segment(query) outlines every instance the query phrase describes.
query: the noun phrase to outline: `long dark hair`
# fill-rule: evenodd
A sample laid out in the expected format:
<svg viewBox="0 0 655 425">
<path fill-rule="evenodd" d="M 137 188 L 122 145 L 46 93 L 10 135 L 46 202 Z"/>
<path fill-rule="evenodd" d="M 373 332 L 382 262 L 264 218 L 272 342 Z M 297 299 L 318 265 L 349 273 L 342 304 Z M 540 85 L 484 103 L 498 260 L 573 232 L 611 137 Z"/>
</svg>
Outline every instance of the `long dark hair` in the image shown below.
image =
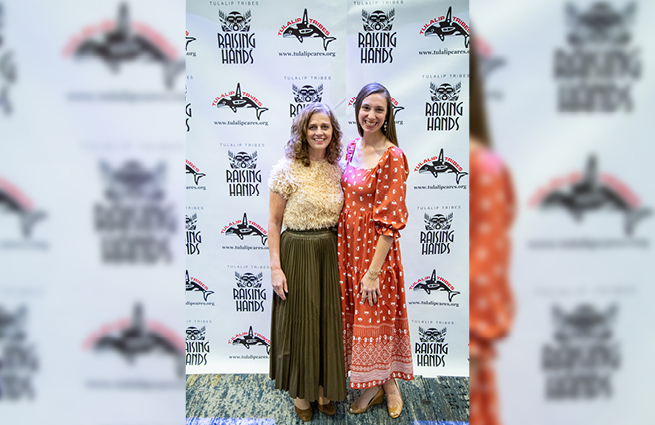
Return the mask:
<svg viewBox="0 0 655 425">
<path fill-rule="evenodd" d="M 470 113 L 469 136 L 474 138 L 486 147 L 491 148 L 491 141 L 484 104 L 484 85 L 480 67 L 480 59 L 478 51 L 478 45 L 479 41 L 475 35 L 471 34 L 471 38 L 469 55 L 470 71 Z"/>
<path fill-rule="evenodd" d="M 388 138 L 390 142 L 396 146 L 398 146 L 398 142 L 393 114 L 393 108 L 389 91 L 384 86 L 377 82 L 373 82 L 366 85 L 361 89 L 357 96 L 355 103 L 355 117 L 359 135 L 363 137 L 363 130 L 359 122 L 358 116 L 363 100 L 367 97 L 373 94 L 381 94 L 385 97 L 387 105 L 387 111 L 385 121 L 387 125 L 386 132 L 383 125 L 381 132 Z"/>
</svg>

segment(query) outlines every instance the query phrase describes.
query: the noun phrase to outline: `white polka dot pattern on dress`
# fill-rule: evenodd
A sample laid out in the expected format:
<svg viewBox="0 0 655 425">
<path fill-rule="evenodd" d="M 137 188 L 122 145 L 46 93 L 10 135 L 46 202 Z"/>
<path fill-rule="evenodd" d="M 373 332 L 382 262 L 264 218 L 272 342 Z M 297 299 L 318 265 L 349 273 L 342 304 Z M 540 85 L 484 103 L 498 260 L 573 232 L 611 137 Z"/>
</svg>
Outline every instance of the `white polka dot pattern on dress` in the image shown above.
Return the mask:
<svg viewBox="0 0 655 425">
<path fill-rule="evenodd" d="M 470 423 L 489 424 L 499 423 L 496 410 L 494 390 L 492 384 L 491 360 L 495 340 L 507 334 L 510 329 L 514 312 L 514 305 L 508 277 L 508 261 L 510 257 L 510 246 L 509 231 L 515 212 L 515 200 L 509 172 L 498 156 L 484 148 L 473 146 L 470 151 L 470 253 L 470 314 L 469 318 L 470 334 L 470 352 L 476 354 L 479 363 L 476 389 L 471 386 L 470 397 Z"/>
<path fill-rule="evenodd" d="M 399 233 L 406 225 L 408 214 L 406 206 L 406 180 L 409 169 L 406 158 L 400 149 L 392 147 L 387 150 L 374 168 L 367 170 L 356 170 L 350 163 L 355 144 L 351 143 L 347 150 L 347 168 L 341 183 L 346 205 L 340 217 L 339 228 L 345 231 L 340 235 L 339 266 L 341 276 L 342 308 L 343 314 L 344 344 L 346 364 L 351 373 L 351 385 L 355 388 L 368 388 L 395 376 L 409 379 L 413 378 L 412 356 L 409 338 L 409 325 L 406 311 L 404 284 L 398 239 Z M 366 303 L 360 303 L 359 284 L 370 264 L 380 235 L 392 236 L 392 245 L 381 269 L 380 280 L 381 295 L 376 305 L 370 306 Z M 376 363 L 376 370 L 385 370 L 383 377 L 380 372 L 368 374 L 364 372 Z"/>
</svg>

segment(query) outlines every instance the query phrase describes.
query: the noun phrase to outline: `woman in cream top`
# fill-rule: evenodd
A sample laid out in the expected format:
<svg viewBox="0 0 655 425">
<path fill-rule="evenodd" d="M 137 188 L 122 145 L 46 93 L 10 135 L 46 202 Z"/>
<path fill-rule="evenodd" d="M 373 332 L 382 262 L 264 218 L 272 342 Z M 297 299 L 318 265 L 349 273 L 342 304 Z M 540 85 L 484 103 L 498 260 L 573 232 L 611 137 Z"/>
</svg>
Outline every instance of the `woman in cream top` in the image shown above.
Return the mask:
<svg viewBox="0 0 655 425">
<path fill-rule="evenodd" d="M 296 414 L 304 421 L 312 420 L 312 402 L 317 401 L 318 410 L 331 416 L 336 412 L 332 401 L 346 398 L 346 379 L 341 326 L 341 308 L 337 248 L 336 224 L 344 201 L 340 183 L 342 173 L 337 162 L 341 153 L 341 130 L 332 111 L 324 104 L 310 104 L 303 109 L 293 122 L 290 139 L 286 148 L 286 156 L 276 164 L 269 179 L 269 221 L 268 226 L 271 281 L 274 290 L 271 326 L 270 376 L 275 382 L 275 388 L 287 391 L 294 400 Z M 283 223 L 286 229 L 281 233 Z"/>
</svg>

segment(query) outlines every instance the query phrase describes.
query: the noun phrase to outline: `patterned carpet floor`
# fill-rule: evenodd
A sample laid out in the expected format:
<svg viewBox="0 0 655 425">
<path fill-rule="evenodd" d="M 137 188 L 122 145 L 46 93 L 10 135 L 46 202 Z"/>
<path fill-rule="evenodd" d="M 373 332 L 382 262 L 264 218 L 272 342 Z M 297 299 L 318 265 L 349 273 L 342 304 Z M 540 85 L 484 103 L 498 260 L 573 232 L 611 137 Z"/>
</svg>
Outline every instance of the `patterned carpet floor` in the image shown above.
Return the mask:
<svg viewBox="0 0 655 425">
<path fill-rule="evenodd" d="M 273 383 L 266 374 L 221 374 L 219 375 L 187 375 L 186 402 L 187 425 L 272 425 L 303 424 L 295 413 L 292 400 L 286 393 L 275 389 Z M 425 378 L 418 376 L 412 381 L 398 381 L 404 402 L 403 412 L 399 418 L 393 419 L 387 414 L 386 401 L 382 404 L 373 406 L 364 414 L 354 415 L 347 412 L 348 406 L 359 396 L 360 390 L 349 389 L 347 399 L 336 404 L 336 414 L 331 417 L 324 415 L 315 408 L 311 424 L 318 424 L 376 425 L 380 424 L 445 425 L 457 425 L 468 424 L 468 379 L 460 377 Z"/>
</svg>

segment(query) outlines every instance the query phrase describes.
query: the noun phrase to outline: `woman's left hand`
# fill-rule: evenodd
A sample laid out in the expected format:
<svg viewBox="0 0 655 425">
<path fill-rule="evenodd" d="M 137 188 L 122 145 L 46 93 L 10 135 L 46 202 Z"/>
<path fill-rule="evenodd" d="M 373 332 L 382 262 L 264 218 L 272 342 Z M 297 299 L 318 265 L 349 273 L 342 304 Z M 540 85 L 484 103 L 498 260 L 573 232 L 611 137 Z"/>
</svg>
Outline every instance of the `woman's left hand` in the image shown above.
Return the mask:
<svg viewBox="0 0 655 425">
<path fill-rule="evenodd" d="M 373 279 L 367 274 L 363 278 L 360 283 L 360 291 L 361 304 L 368 300 L 370 306 L 377 303 L 377 299 L 381 296 L 380 288 L 379 290 L 380 282 L 379 277 Z"/>
</svg>

